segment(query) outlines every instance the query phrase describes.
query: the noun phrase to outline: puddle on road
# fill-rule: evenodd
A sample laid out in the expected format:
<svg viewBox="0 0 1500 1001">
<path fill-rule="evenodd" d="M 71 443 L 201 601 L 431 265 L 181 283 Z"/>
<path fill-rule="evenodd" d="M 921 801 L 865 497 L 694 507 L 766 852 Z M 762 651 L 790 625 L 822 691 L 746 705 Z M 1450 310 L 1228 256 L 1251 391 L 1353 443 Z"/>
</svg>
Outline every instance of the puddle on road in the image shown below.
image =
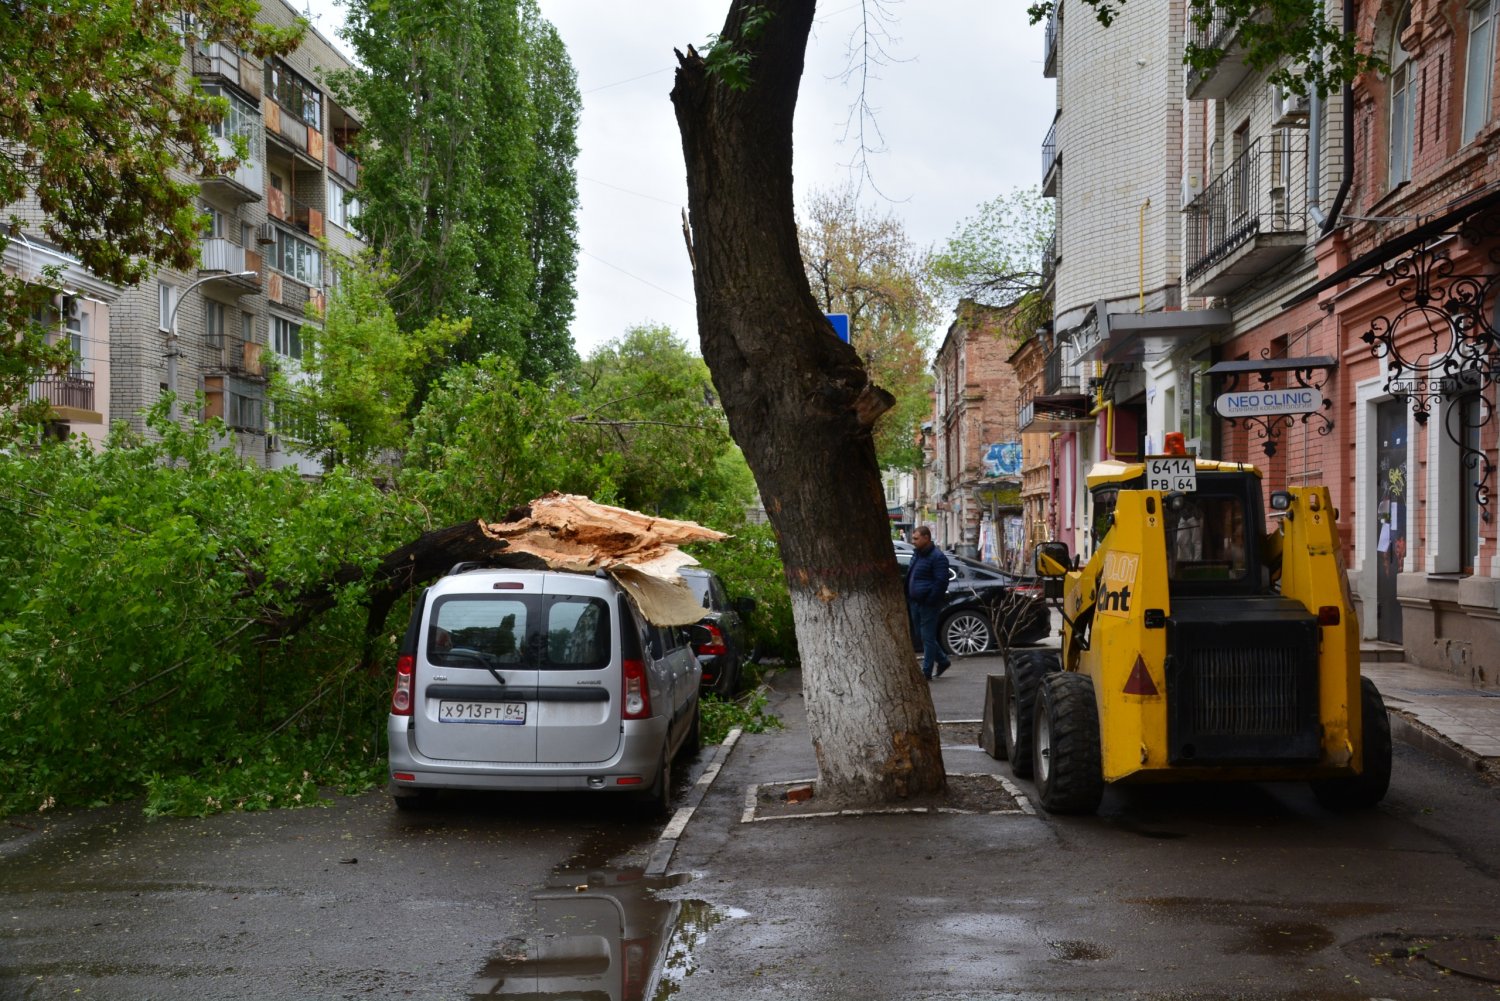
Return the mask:
<svg viewBox="0 0 1500 1001">
<path fill-rule="evenodd" d="M 562 997 L 602 1001 L 661 1001 L 677 993 L 696 968 L 696 954 L 717 924 L 735 915 L 698 900 L 661 899 L 657 892 L 685 884 L 690 874 L 648 878 L 641 869 L 583 871 L 569 864 L 555 872 L 547 887 L 532 893 L 529 933 L 507 938 L 479 973 L 470 996 L 478 998 L 551 999 Z"/>
</svg>

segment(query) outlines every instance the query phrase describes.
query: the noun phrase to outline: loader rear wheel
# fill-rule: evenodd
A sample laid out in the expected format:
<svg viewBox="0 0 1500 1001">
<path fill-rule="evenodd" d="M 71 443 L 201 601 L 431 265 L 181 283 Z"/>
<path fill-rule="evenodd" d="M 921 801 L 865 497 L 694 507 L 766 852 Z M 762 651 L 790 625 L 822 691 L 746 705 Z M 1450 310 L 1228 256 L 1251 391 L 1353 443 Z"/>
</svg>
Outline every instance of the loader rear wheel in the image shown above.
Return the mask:
<svg viewBox="0 0 1500 1001">
<path fill-rule="evenodd" d="M 1031 778 L 1033 766 L 1033 743 L 1032 730 L 1035 698 L 1038 684 L 1045 673 L 1059 669 L 1059 663 L 1056 655 L 1046 651 L 1012 651 L 1006 659 L 1006 692 L 1005 715 L 1003 732 L 1005 756 L 1009 759 L 1013 774 L 1019 778 Z"/>
<path fill-rule="evenodd" d="M 1081 674 L 1066 672 L 1051 674 L 1042 679 L 1038 689 L 1035 709 L 1033 768 L 1040 801 L 1049 812 L 1060 814 L 1088 814 L 1097 811 L 1103 792 L 1102 762 L 1098 716 L 1091 678 Z"/>
<path fill-rule="evenodd" d="M 1389 720 L 1383 700 L 1374 683 L 1369 678 L 1361 678 L 1361 706 L 1363 766 L 1360 775 L 1313 781 L 1312 786 L 1316 799 L 1326 809 L 1338 811 L 1371 808 L 1383 799 L 1389 787 L 1392 763 L 1392 740 Z"/>
</svg>

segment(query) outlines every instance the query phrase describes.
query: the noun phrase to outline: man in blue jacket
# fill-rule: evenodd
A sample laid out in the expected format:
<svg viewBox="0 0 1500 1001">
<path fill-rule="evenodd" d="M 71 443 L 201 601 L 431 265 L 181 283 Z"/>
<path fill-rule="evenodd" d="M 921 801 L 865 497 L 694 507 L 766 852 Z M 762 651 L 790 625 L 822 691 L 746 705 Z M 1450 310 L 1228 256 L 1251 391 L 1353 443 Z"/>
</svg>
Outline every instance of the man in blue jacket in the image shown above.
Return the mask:
<svg viewBox="0 0 1500 1001">
<path fill-rule="evenodd" d="M 912 538 L 914 553 L 906 574 L 906 591 L 910 612 L 917 626 L 923 649 L 923 676 L 928 679 L 942 675 L 951 665 L 940 645 L 938 635 L 939 616 L 949 584 L 950 572 L 948 559 L 932 541 L 930 528 L 921 525 L 914 530 Z"/>
</svg>

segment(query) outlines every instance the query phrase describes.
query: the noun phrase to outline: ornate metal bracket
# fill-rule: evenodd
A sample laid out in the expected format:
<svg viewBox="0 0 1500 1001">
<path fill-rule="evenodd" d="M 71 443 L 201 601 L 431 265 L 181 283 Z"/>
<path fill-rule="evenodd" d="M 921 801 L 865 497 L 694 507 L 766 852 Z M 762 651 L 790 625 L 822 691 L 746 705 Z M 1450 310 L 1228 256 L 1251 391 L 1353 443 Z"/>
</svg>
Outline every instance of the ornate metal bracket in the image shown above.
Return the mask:
<svg viewBox="0 0 1500 1001">
<path fill-rule="evenodd" d="M 1500 304 L 1496 300 L 1500 285 L 1500 211 L 1492 210 L 1469 217 L 1458 231 L 1462 239 L 1474 244 L 1491 243 L 1488 259 L 1495 267 L 1487 274 L 1459 274 L 1446 248 L 1424 244 L 1396 260 L 1381 264 L 1378 274 L 1395 290 L 1403 306 L 1392 315 L 1375 317 L 1362 337 L 1376 358 L 1386 358 L 1386 392 L 1409 401 L 1415 421 L 1425 426 L 1434 408 L 1440 408 L 1443 400 L 1477 392 L 1483 413 L 1479 427 L 1489 423 L 1492 413 L 1484 392 L 1500 380 Z M 1459 406 L 1451 406 L 1443 426 L 1449 438 L 1460 448 L 1462 466 L 1479 474 L 1474 482 L 1475 498 L 1486 522 L 1491 521 L 1488 480 L 1494 468 L 1485 452 L 1470 445 Z"/>
<path fill-rule="evenodd" d="M 1262 390 L 1270 391 L 1279 373 L 1287 373 L 1286 390 L 1311 390 L 1319 397 L 1314 409 L 1293 413 L 1276 413 L 1233 416 L 1220 414 L 1229 427 L 1244 426 L 1247 431 L 1253 430 L 1267 458 L 1274 457 L 1279 449 L 1278 441 L 1284 429 L 1292 429 L 1299 423 L 1314 428 L 1320 437 L 1330 434 L 1334 425 L 1332 417 L 1333 401 L 1321 395 L 1330 373 L 1337 364 L 1335 359 L 1325 356 L 1298 358 L 1272 358 L 1270 348 L 1262 348 L 1260 361 L 1237 361 L 1217 363 L 1208 369 L 1209 374 L 1223 377 L 1226 381 L 1221 388 L 1223 395 L 1237 391 L 1242 377 L 1255 376 Z"/>
</svg>

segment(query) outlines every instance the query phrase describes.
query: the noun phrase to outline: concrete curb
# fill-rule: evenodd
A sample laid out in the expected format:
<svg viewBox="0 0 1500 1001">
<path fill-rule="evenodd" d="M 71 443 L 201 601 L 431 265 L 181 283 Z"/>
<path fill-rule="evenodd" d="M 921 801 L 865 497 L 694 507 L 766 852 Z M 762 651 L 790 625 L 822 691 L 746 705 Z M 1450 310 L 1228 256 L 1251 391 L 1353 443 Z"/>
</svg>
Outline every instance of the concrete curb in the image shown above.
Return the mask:
<svg viewBox="0 0 1500 1001">
<path fill-rule="evenodd" d="M 1500 784 L 1500 776 L 1487 759 L 1457 744 L 1433 728 L 1421 722 L 1404 710 L 1387 707 L 1393 738 L 1402 742 L 1430 756 L 1441 759 L 1465 769 L 1475 772 L 1493 784 Z"/>
<path fill-rule="evenodd" d="M 722 766 L 742 735 L 742 728 L 736 727 L 728 733 L 723 743 L 715 749 L 715 754 L 688 794 L 686 803 L 678 808 L 659 836 L 646 866 L 646 876 L 661 876 L 665 875 L 678 842 L 693 814 L 720 773 Z"/>
</svg>

